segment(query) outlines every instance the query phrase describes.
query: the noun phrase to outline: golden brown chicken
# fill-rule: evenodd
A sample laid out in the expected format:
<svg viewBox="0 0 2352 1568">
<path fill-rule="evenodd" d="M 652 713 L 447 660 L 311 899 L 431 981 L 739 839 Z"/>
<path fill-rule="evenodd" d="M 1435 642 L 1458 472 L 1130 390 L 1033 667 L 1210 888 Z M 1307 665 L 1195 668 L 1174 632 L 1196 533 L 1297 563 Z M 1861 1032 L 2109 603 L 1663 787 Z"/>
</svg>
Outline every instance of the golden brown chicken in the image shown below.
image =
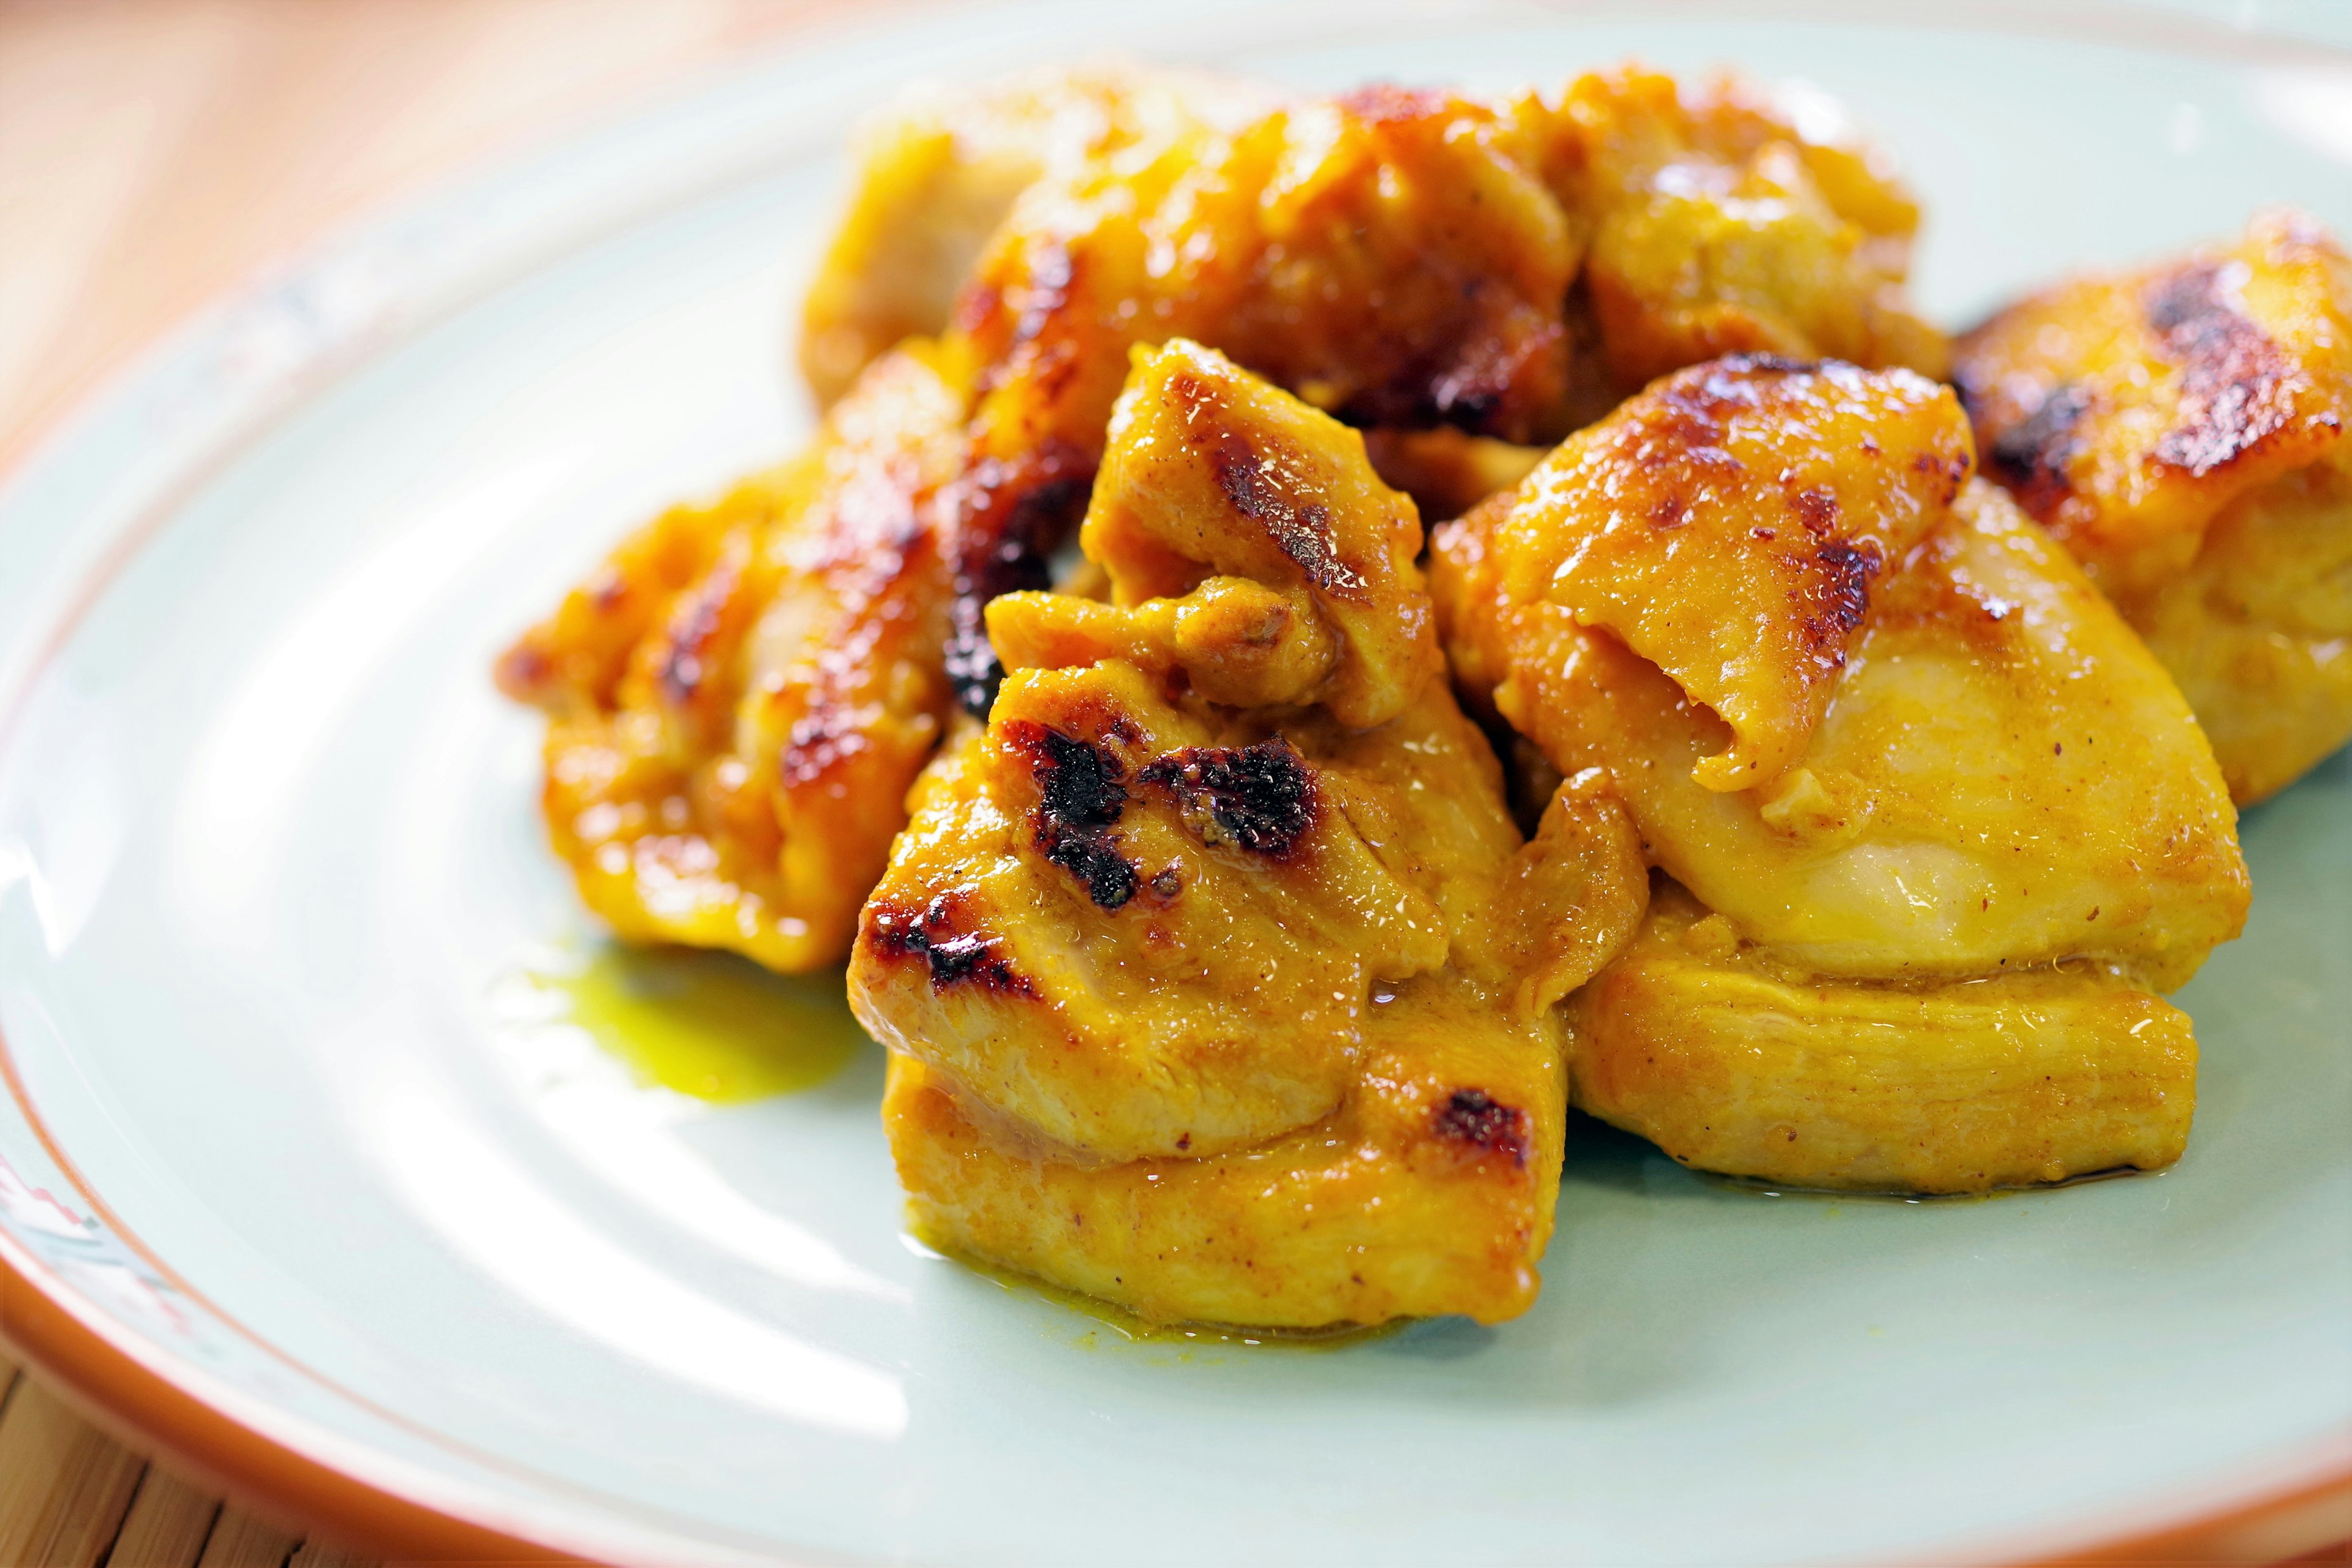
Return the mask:
<svg viewBox="0 0 2352 1568">
<path fill-rule="evenodd" d="M 549 713 L 543 807 L 553 845 L 572 868 L 583 900 L 626 939 L 732 949 L 776 970 L 801 971 L 839 961 L 903 816 L 900 800 L 934 747 L 951 704 L 940 658 L 950 581 L 924 514 L 962 458 L 964 395 L 919 345 L 879 361 L 830 416 L 810 452 L 709 505 L 675 507 L 638 532 L 499 661 L 500 686 Z"/>
<path fill-rule="evenodd" d="M 1577 79 L 1561 93 L 1490 100 L 1383 87 L 1272 108 L 1268 90 L 1235 79 L 1100 69 L 1031 77 L 912 105 L 871 137 L 846 218 L 808 300 L 803 355 L 812 384 L 826 398 L 899 336 L 940 332 L 964 270 L 983 255 L 982 224 L 1013 213 L 994 264 L 1024 296 L 1061 289 L 1059 243 L 1073 233 L 1117 277 L 1080 280 L 1153 342 L 1178 331 L 1202 335 L 1315 405 L 1362 423 L 1412 426 L 1436 420 L 1549 441 L 1598 416 L 1657 374 L 1728 352 L 1766 351 L 1943 373 L 1948 346 L 1902 294 L 1918 210 L 1879 155 L 1841 131 L 1808 133 L 1750 85 L 1728 74 L 1687 93 L 1667 76 L 1629 66 Z M 1380 311 L 1376 343 L 1360 339 L 1366 308 Z"/>
<path fill-rule="evenodd" d="M 2246 804 L 2275 793 L 2352 737 L 2352 260 L 2313 220 L 2294 213 L 2260 216 L 2241 240 L 2131 272 L 2075 280 L 2005 310 L 1960 342 L 1955 373 L 1984 447 L 1986 469 L 2074 552 L 2177 679 L 2208 733 L 2235 798 Z"/>
<path fill-rule="evenodd" d="M 2206 744 L 2173 685 L 2074 564 L 1995 488 L 1970 479 L 1970 433 L 1952 394 L 1909 374 L 1738 358 L 1670 376 L 1557 451 L 1523 483 L 1438 532 L 1432 582 L 1458 677 L 1564 773 L 1606 769 L 1668 885 L 1642 942 L 1572 1001 L 1571 1078 L 1577 1103 L 1704 1167 L 1811 1185 L 1965 1190 L 2175 1159 L 2187 1130 L 2193 1059 L 2185 1021 L 2147 994 L 2174 988 L 2241 925 L 2248 894 L 2230 804 Z M 1967 1084 L 2032 1116 L 1953 1111 Z"/>
<path fill-rule="evenodd" d="M 1107 65 L 1029 72 L 970 87 L 930 86 L 908 94 L 860 132 L 852 195 L 804 299 L 799 352 L 802 373 L 823 404 L 831 405 L 866 366 L 908 337 L 936 338 L 947 329 L 955 300 L 989 240 L 1023 191 L 1048 177 L 1066 180 L 1089 161 L 1142 158 L 1206 123 L 1234 129 L 1272 107 L 1271 90 L 1241 78 Z"/>
<path fill-rule="evenodd" d="M 884 1118 L 920 1230 L 941 1246 L 1121 1303 L 1148 1317 L 1302 1327 L 1456 1311 L 1493 1322 L 1530 1304 L 1556 1194 L 1563 1093 L 1555 1001 L 1618 948 L 1638 921 L 1647 884 L 1629 824 L 1597 778 L 1560 793 L 1536 843 L 1524 849 L 1504 807 L 1498 765 L 1446 689 L 1419 568 L 1420 526 L 1410 502 L 1372 478 L 1357 435 L 1198 345 L 1181 341 L 1138 355 L 1081 541 L 1108 576 L 1108 602 L 1036 593 L 999 598 L 988 621 L 1012 668 L 986 723 L 932 765 L 865 920 L 849 975 L 853 1006 L 894 1053 Z"/>
<path fill-rule="evenodd" d="M 1586 236 L 1638 209 L 1647 247 L 1688 243 L 1711 259 L 1664 292 L 1619 289 L 1595 328 L 1663 354 L 1749 340 L 1931 358 L 1934 342 L 1887 325 L 1910 205 L 1857 154 L 1807 139 L 1723 89 L 1684 101 L 1664 78 L 1625 73 L 1580 82 L 1560 103 L 1380 89 L 1241 118 L 1219 89 L 1107 78 L 1032 86 L 882 142 L 814 309 L 841 331 L 816 371 L 828 385 L 904 321 L 929 321 L 940 274 L 1033 162 L 1042 169 L 982 248 L 942 333 L 868 364 L 808 457 L 715 507 L 673 512 L 622 551 L 502 665 L 507 689 L 550 710 L 550 828 L 591 904 L 629 936 L 731 946 L 785 969 L 835 963 L 898 825 L 900 795 L 957 704 L 985 713 L 1001 674 L 982 612 L 1000 594 L 1045 586 L 1045 560 L 1086 505 L 1131 347 L 1190 334 L 1325 410 L 1375 426 L 1448 425 L 1484 439 L 1551 437 L 1608 405 L 1618 387 L 1574 296 Z M 858 265 L 876 281 L 870 296 L 835 289 Z M 1783 195 L 1757 195 L 1767 164 Z"/>
<path fill-rule="evenodd" d="M 1948 350 L 1942 336 L 1912 311 L 1902 288 L 1920 214 L 1880 155 L 1838 130 L 1810 136 L 1749 84 L 1728 74 L 1688 93 L 1666 75 L 1630 67 L 1578 78 L 1556 106 L 1545 103 L 1529 118 L 1546 174 L 1587 243 L 1580 292 L 1606 368 L 1611 402 L 1677 368 L 1724 354 L 1759 352 L 1943 374 Z"/>
</svg>

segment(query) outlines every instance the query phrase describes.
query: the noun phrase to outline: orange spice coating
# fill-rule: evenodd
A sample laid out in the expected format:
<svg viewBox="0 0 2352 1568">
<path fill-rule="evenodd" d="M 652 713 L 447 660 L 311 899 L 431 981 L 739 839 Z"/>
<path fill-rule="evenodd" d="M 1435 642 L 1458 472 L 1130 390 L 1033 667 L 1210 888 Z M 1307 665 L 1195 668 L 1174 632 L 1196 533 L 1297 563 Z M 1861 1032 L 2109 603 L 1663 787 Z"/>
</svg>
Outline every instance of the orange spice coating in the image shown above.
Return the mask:
<svg viewBox="0 0 2352 1568">
<path fill-rule="evenodd" d="M 1536 846 L 1522 849 L 1486 741 L 1460 711 L 1434 658 L 1412 504 L 1371 478 L 1359 436 L 1192 343 L 1139 353 L 1082 541 L 1107 566 L 1111 603 L 1032 592 L 998 600 L 989 620 L 1014 668 L 987 720 L 931 765 L 865 918 L 849 974 L 852 1006 L 895 1056 L 885 1120 L 919 1227 L 939 1245 L 1118 1301 L 1148 1316 L 1298 1327 L 1457 1310 L 1493 1322 L 1530 1305 L 1556 1193 L 1564 1093 L 1556 998 L 1585 979 L 1632 933 L 1648 890 L 1630 824 L 1597 779 L 1559 795 Z M 1297 637 L 1330 657 L 1252 706 L 1204 698 L 1202 670 L 1234 683 L 1238 643 Z M 1220 476 L 1235 453 L 1281 453 L 1280 504 Z M 1208 613 L 1248 586 L 1265 592 L 1263 619 Z M 1181 592 L 1190 620 L 1149 590 Z"/>
<path fill-rule="evenodd" d="M 2352 260 L 2312 219 L 2288 211 L 2260 215 L 2241 239 L 2125 273 L 2078 279 L 2008 308 L 1960 342 L 1955 369 L 1986 454 L 1986 469 L 2076 555 L 2182 686 L 2212 741 L 2235 799 L 2246 804 L 2275 793 L 2352 736 Z"/>
<path fill-rule="evenodd" d="M 1758 649 L 1800 655 L 1818 601 L 1759 539 L 1744 557 L 1675 547 L 1685 519 L 1658 517 L 1648 481 L 1661 442 L 1706 447 L 1728 494 L 1774 493 L 1773 410 L 1789 451 L 1869 474 L 1953 419 L 1949 402 L 1896 396 L 1899 373 L 1873 373 L 1879 397 L 1839 396 L 1846 419 L 1824 419 L 1807 384 L 1850 381 L 1854 371 L 1748 362 L 1706 367 L 1658 384 L 1574 442 L 1549 489 L 1537 477 L 1437 531 L 1432 588 L 1458 681 L 1537 746 L 1559 774 L 1601 769 L 1639 829 L 1646 856 L 1695 900 L 1686 917 L 1655 902 L 1645 938 L 1570 1003 L 1572 1100 L 1700 1164 L 1810 1184 L 1958 1190 L 2082 1173 L 2086 1160 L 2159 1164 L 2177 1155 L 2190 1106 L 2184 1023 L 2146 994 L 2177 987 L 2242 924 L 2249 895 L 2231 805 L 2205 741 L 2170 680 L 2072 562 L 1991 485 L 1874 493 L 1850 481 L 1824 541 L 1902 536 L 1879 569 L 1861 574 L 1825 689 L 1785 682 L 1763 710 L 1794 743 L 1781 765 L 1747 787 L 1717 789 L 1705 770 L 1736 737 L 1704 693 L 1732 687 Z M 1985 1071 L 1989 1094 L 2032 1065 L 2015 1047 L 2045 1026 L 2117 1072 L 2038 1098 L 2016 1077 L 2023 1121 L 2000 1143 L 1994 1120 L 1965 1121 L 1984 1135 L 1921 1140 L 1902 1108 L 1949 1097 L 1952 1072 Z M 1676 608 L 1721 601 L 1711 626 L 1776 616 L 1791 635 L 1743 645 L 1650 636 L 1641 620 L 1606 620 L 1627 582 Z M 1680 384 L 1712 375 L 1785 384 L 1751 405 L 1759 423 L 1737 455 L 1703 422 L 1669 416 Z M 1691 961 L 1659 959 L 1660 922 L 1677 920 L 1707 940 Z M 2156 1056 L 2131 1029 L 2166 1019 Z M 1748 510 L 1777 531 L 1786 507 Z"/>
</svg>

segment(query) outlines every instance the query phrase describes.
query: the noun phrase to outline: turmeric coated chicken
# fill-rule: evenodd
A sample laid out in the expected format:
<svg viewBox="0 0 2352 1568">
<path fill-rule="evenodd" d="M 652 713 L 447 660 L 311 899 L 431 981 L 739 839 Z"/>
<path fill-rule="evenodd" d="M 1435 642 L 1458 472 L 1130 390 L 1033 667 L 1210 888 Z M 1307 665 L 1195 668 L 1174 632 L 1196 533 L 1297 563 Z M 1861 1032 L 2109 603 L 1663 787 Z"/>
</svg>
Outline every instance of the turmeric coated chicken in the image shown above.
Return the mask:
<svg viewBox="0 0 2352 1568">
<path fill-rule="evenodd" d="M 908 337 L 936 337 L 947 329 L 955 300 L 986 245 L 1023 191 L 1050 176 L 1066 180 L 1088 162 L 1143 160 L 1206 122 L 1233 130 L 1273 106 L 1271 90 L 1238 77 L 1099 66 L 1037 71 L 971 87 L 929 87 L 906 97 L 862 132 L 856 152 L 858 170 L 851 198 L 803 300 L 798 360 L 808 386 L 828 405 L 846 391 L 865 366 Z"/>
<path fill-rule="evenodd" d="M 955 712 L 986 713 L 1002 673 L 983 616 L 998 595 L 1045 586 L 1045 562 L 1087 504 L 1131 347 L 1189 335 L 1323 410 L 1391 429 L 1446 426 L 1509 462 L 1504 441 L 1548 440 L 1601 412 L 1658 364 L 1751 342 L 1935 367 L 1943 344 L 1895 298 L 1916 210 L 1862 153 L 1804 137 L 1727 84 L 1685 99 L 1667 79 L 1629 69 L 1503 102 L 1387 88 L 1245 114 L 1249 89 L 1193 79 L 1104 74 L 1027 84 L 882 135 L 811 308 L 811 375 L 824 392 L 855 376 L 809 454 L 710 506 L 674 510 L 627 543 L 500 663 L 505 689 L 551 713 L 545 797 L 551 836 L 591 905 L 626 937 L 732 947 L 783 970 L 837 963 L 903 816 L 899 801 Z M 891 331 L 933 326 L 946 278 L 1000 205 L 1007 208 L 938 328 L 874 359 Z"/>
<path fill-rule="evenodd" d="M 884 1121 L 920 1231 L 938 1245 L 1119 1303 L 1149 1318 L 1298 1328 L 1454 1311 L 1494 1322 L 1530 1305 L 1556 1198 L 1563 1109 L 1557 1001 L 1621 947 L 1640 918 L 1648 886 L 1631 824 L 1597 776 L 1560 790 L 1534 844 L 1523 847 L 1505 807 L 1499 766 L 1448 689 L 1417 557 L 1423 534 L 1412 504 L 1372 476 L 1358 435 L 1194 342 L 1138 351 L 1080 540 L 1108 581 L 1107 599 L 1023 592 L 995 601 L 988 623 L 1011 670 L 986 720 L 932 765 L 864 921 L 849 974 L 857 1016 L 893 1050 Z"/>
<path fill-rule="evenodd" d="M 1054 257 L 1055 209 L 1088 226 L 1099 248 L 1107 216 L 1147 266 L 1112 281 L 1167 330 L 1213 334 L 1237 358 L 1319 406 L 1375 425 L 1454 424 L 1550 440 L 1598 416 L 1657 374 L 1729 352 L 1769 351 L 1943 373 L 1948 349 L 1902 292 L 1919 212 L 1882 156 L 1813 112 L 1811 132 L 1730 74 L 1687 93 L 1667 76 L 1631 66 L 1578 78 L 1555 98 L 1532 91 L 1496 101 L 1389 88 L 1273 107 L 1271 91 L 1234 79 L 1101 69 L 1023 79 L 912 106 L 870 132 L 850 211 L 809 296 L 803 342 L 804 373 L 825 399 L 900 337 L 945 331 L 956 280 L 982 254 L 985 225 L 1023 203 L 1043 255 Z M 1511 317 L 1525 308 L 1545 324 L 1439 366 L 1424 363 L 1451 322 Z M 1375 302 L 1399 367 L 1383 380 L 1346 338 Z"/>
<path fill-rule="evenodd" d="M 934 747 L 950 703 L 940 659 L 950 576 L 925 512 L 961 461 L 964 396 L 932 350 L 915 344 L 876 363 L 831 415 L 809 452 L 708 505 L 674 507 L 622 544 L 601 569 L 501 657 L 497 672 L 503 689 L 548 711 L 543 810 L 555 849 L 572 867 L 583 900 L 625 939 L 731 949 L 782 972 L 838 963 L 902 816 L 901 797 Z"/>
<path fill-rule="evenodd" d="M 2074 552 L 2179 682 L 2209 735 L 2235 798 L 2245 804 L 2271 795 L 2352 738 L 2352 259 L 2311 218 L 2283 211 L 2259 216 L 2241 240 L 2123 275 L 2080 279 L 2005 310 L 1961 342 L 1955 371 L 1984 447 L 1987 470 Z"/>
<path fill-rule="evenodd" d="M 1432 581 L 1458 679 L 1564 774 L 1601 768 L 1624 800 L 1664 887 L 1640 940 L 1570 1002 L 1574 1102 L 1704 1168 L 1813 1186 L 1965 1191 L 2175 1159 L 2193 1106 L 2193 1047 L 2186 1019 L 2158 1000 L 2240 929 L 2249 894 L 2231 805 L 2207 744 L 2173 684 L 2071 561 L 1997 489 L 1973 479 L 1970 430 L 1951 392 L 1906 373 L 1746 357 L 1670 375 L 1551 455 L 1527 480 L 1438 531 Z"/>
</svg>

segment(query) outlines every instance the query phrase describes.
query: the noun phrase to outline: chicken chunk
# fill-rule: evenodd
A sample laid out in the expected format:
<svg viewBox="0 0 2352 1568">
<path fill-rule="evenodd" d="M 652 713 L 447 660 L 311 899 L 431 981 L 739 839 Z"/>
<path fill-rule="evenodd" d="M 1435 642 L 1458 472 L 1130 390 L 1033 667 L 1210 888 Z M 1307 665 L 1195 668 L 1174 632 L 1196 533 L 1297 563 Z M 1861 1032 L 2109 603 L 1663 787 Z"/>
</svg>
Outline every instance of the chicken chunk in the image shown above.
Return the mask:
<svg viewBox="0 0 2352 1568">
<path fill-rule="evenodd" d="M 2352 260 L 2308 217 L 2274 212 L 2257 218 L 2241 241 L 2120 275 L 2081 279 L 2005 310 L 1960 342 L 1955 370 L 1985 450 L 1987 470 L 2074 552 L 2179 683 L 2210 738 L 2235 799 L 2247 804 L 2275 793 L 2352 737 Z"/>
<path fill-rule="evenodd" d="M 499 661 L 501 688 L 549 713 L 543 810 L 554 847 L 572 869 L 583 900 L 626 939 L 732 949 L 779 971 L 800 971 L 839 962 L 903 816 L 900 800 L 933 749 L 952 703 L 939 658 L 951 583 L 921 513 L 961 460 L 964 397 L 928 353 L 908 351 L 880 360 L 834 411 L 809 453 L 703 507 L 675 507 L 621 546 L 549 619 L 527 632 Z"/>
<path fill-rule="evenodd" d="M 1236 79 L 1103 68 L 1046 74 L 917 100 L 869 133 L 850 207 L 807 300 L 802 353 L 811 384 L 828 400 L 870 359 L 905 336 L 941 332 L 968 271 L 1003 274 L 973 300 L 992 310 L 1009 289 L 1024 303 L 1004 321 L 1015 334 L 1068 287 L 1118 306 L 1148 342 L 1182 331 L 1213 342 L 1312 403 L 1372 424 L 1412 426 L 1441 418 L 1492 430 L 1558 437 L 1663 372 L 1741 348 L 1942 370 L 1946 347 L 1901 295 L 1918 210 L 1878 155 L 1843 132 L 1810 135 L 1750 86 L 1728 76 L 1687 95 L 1669 78 L 1633 68 L 1579 78 L 1557 100 L 1532 93 L 1503 103 L 1377 87 L 1331 101 L 1276 105 L 1267 89 Z M 1076 250 L 1108 278 L 1064 278 Z M 1376 298 L 1381 320 L 1368 339 L 1360 311 Z M 987 238 L 1025 200 L 1008 234 Z"/>
<path fill-rule="evenodd" d="M 1205 124 L 1234 128 L 1273 107 L 1271 91 L 1244 79 L 1097 65 L 1027 73 L 967 89 L 932 85 L 909 93 L 860 132 L 851 198 L 804 300 L 799 351 L 803 374 L 822 403 L 831 405 L 870 363 L 908 337 L 936 338 L 948 328 L 954 301 L 983 249 L 1023 191 L 1047 178 L 1067 178 L 1091 160 L 1145 157 Z"/>
<path fill-rule="evenodd" d="M 1919 211 L 1880 155 L 1859 143 L 1816 104 L 1810 119 L 1832 122 L 1811 136 L 1749 84 L 1728 75 L 1688 94 L 1666 75 L 1630 67 L 1578 78 L 1557 106 L 1539 106 L 1530 117 L 1549 180 L 1589 238 L 1579 305 L 1590 312 L 1613 396 L 1628 395 L 1659 375 L 1721 354 L 1767 353 L 1943 374 L 1948 351 L 1942 336 L 1913 311 L 1902 291 Z"/>
<path fill-rule="evenodd" d="M 2072 563 L 1995 488 L 1969 479 L 1968 432 L 1949 395 L 1904 374 L 1748 359 L 1699 367 L 1664 381 L 1562 448 L 1520 487 L 1438 531 L 1431 581 L 1458 678 L 1565 773 L 1606 770 L 1657 866 L 1687 890 L 1741 961 L 1789 985 L 1797 1017 L 1836 1015 L 1848 983 L 1901 989 L 1938 1028 L 2018 1028 L 2055 994 L 2080 994 L 2074 1030 L 2128 1027 L 2137 1018 L 2096 995 L 2171 990 L 2241 926 L 2249 894 L 2231 809 L 2205 742 L 2171 682 Z M 1737 1096 L 1761 1095 L 1771 1056 L 1742 1046 L 1739 1008 L 1690 1001 L 1706 990 L 1611 978 L 1580 1004 L 1570 1055 L 1578 1104 L 1657 1137 L 1682 1117 L 1705 1126 L 1733 1076 L 1755 1077 Z M 1747 1142 L 1741 1160 L 1786 1159 L 1747 1173 L 1837 1185 L 1813 1151 L 1873 1147 L 1885 1128 L 1839 1121 L 1870 1102 L 1826 1093 L 1796 1143 Z M 1713 1067 L 1654 1079 L 1629 1110 L 1609 1063 L 1672 1033 Z M 2020 1169 L 1952 1149 L 1952 1167 L 1904 1166 L 1903 1183 L 1938 1191 L 2014 1178 Z M 2178 1152 L 2177 1094 L 2133 1152 L 2158 1163 Z M 1776 743 L 1751 771 L 1727 770 L 1751 715 Z M 2110 1114 L 2088 1090 L 2049 1112 L 2096 1121 Z M 2056 1149 L 2105 1149 L 2053 1125 L 2040 1130 Z M 1987 981 L 2023 973 L 2040 977 L 2016 996 Z M 1873 1184 L 1893 1166 L 1860 1164 L 1846 1184 Z"/>
<path fill-rule="evenodd" d="M 997 600 L 988 618 L 1013 668 L 986 721 L 932 766 L 865 919 L 849 976 L 858 1017 L 895 1052 L 885 1119 L 919 1226 L 940 1245 L 1121 1303 L 1149 1317 L 1298 1327 L 1457 1310 L 1492 1322 L 1531 1302 L 1556 1192 L 1563 1095 L 1555 996 L 1584 980 L 1631 935 L 1648 891 L 1632 826 L 1599 779 L 1562 792 L 1538 847 L 1522 850 L 1493 756 L 1441 679 L 1412 504 L 1372 478 L 1358 436 L 1192 342 L 1139 353 L 1081 539 L 1108 578 L 1109 602 L 1027 592 Z M 1231 673 L 1286 641 L 1313 650 L 1255 688 Z M 1250 615 L 1226 615 L 1215 599 L 1255 594 Z"/>
</svg>

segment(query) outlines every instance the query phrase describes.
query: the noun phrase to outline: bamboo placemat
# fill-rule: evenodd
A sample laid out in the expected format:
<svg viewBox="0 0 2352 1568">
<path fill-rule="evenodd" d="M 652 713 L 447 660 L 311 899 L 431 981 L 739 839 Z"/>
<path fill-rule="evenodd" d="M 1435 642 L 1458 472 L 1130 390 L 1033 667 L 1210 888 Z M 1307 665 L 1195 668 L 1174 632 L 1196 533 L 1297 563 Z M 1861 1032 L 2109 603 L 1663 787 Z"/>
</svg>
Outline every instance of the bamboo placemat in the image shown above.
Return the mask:
<svg viewBox="0 0 2352 1568">
<path fill-rule="evenodd" d="M 305 1540 L 188 1484 L 131 1453 L 84 1421 L 37 1380 L 0 1356 L 5 1392 L 0 1394 L 0 1564 L 7 1568 L 376 1568 L 375 1561 L 320 1541 Z"/>
</svg>

